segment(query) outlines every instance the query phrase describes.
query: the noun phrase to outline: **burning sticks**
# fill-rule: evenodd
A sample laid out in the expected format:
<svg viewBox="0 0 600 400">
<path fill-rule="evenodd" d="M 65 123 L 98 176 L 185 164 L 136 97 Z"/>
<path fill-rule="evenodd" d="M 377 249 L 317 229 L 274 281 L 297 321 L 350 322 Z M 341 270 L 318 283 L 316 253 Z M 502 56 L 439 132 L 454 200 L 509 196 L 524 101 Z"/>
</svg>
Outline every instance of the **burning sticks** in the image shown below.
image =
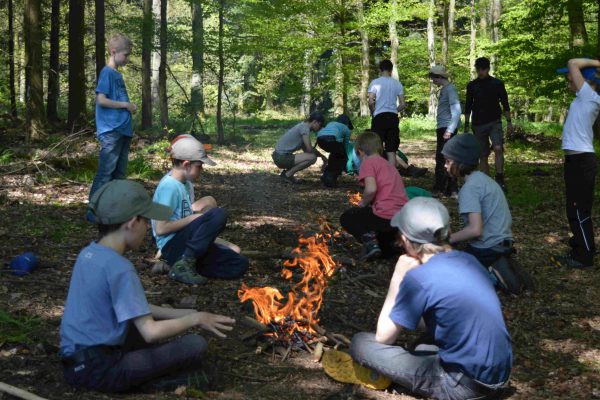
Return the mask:
<svg viewBox="0 0 600 400">
<path fill-rule="evenodd" d="M 282 272 L 282 277 L 287 280 L 292 280 L 293 275 L 292 270 L 300 269 L 302 273 L 302 279 L 293 285 L 287 296 L 287 300 L 283 302 L 284 297 L 278 289 L 270 287 L 251 288 L 243 284 L 238 292 L 238 296 L 242 302 L 251 300 L 258 322 L 272 329 L 264 335 L 271 337 L 274 345 L 294 349 L 305 348 L 312 353 L 309 343 L 314 341 L 320 333 L 313 328 L 318 325 L 318 315 L 323 299 L 323 294 L 328 282 L 340 265 L 329 254 L 327 241 L 332 239 L 338 232 L 333 232 L 327 222 L 321 222 L 321 227 L 324 232 L 307 238 L 300 237 L 298 247 L 293 250 L 294 257 L 290 260 L 286 260 Z M 321 334 L 336 344 L 346 343 L 333 335 Z"/>
<path fill-rule="evenodd" d="M 347 192 L 348 196 L 348 200 L 350 204 L 357 207 L 362 199 L 361 194 L 358 192 L 354 193 L 354 194 L 349 191 Z"/>
</svg>

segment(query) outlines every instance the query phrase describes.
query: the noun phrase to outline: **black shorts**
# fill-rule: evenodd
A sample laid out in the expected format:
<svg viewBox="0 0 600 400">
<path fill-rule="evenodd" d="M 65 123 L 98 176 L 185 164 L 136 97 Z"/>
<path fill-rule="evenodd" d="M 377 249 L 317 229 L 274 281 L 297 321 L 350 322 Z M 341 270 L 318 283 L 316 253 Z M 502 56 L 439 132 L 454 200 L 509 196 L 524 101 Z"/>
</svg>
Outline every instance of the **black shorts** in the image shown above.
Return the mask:
<svg viewBox="0 0 600 400">
<path fill-rule="evenodd" d="M 396 153 L 399 148 L 399 119 L 398 114 L 389 112 L 381 113 L 372 118 L 371 129 L 379 135 L 384 145 L 384 151 L 387 153 L 391 152 Z"/>
</svg>

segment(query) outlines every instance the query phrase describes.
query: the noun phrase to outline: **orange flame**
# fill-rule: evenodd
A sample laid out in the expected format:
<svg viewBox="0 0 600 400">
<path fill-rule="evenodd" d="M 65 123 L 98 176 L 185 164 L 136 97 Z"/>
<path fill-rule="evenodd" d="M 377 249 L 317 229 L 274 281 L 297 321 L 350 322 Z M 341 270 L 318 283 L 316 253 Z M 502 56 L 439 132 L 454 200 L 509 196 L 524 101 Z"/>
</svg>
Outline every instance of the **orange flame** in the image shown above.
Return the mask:
<svg viewBox="0 0 600 400">
<path fill-rule="evenodd" d="M 358 206 L 360 202 L 362 199 L 360 192 L 355 192 L 357 193 L 353 194 L 349 191 L 347 192 L 348 196 L 348 200 L 351 205 Z"/>
<path fill-rule="evenodd" d="M 303 277 L 301 281 L 293 285 L 291 290 L 288 294 L 286 303 L 282 303 L 283 296 L 278 289 L 270 287 L 256 288 L 249 288 L 243 283 L 237 294 L 241 302 L 252 300 L 253 307 L 258 321 L 267 324 L 272 322 L 277 323 L 289 316 L 294 322 L 290 327 L 288 333 L 292 335 L 295 330 L 300 330 L 311 333 L 315 333 L 311 325 L 318 322 L 318 315 L 323 299 L 323 294 L 329 280 L 339 265 L 331 257 L 325 240 L 337 235 L 331 233 L 331 228 L 326 221 L 320 221 L 321 227 L 326 233 L 306 238 L 300 237 L 298 247 L 292 251 L 298 256 L 284 262 L 285 267 L 282 271 L 282 277 L 287 280 L 291 280 L 293 276 L 292 268 L 302 269 Z"/>
</svg>

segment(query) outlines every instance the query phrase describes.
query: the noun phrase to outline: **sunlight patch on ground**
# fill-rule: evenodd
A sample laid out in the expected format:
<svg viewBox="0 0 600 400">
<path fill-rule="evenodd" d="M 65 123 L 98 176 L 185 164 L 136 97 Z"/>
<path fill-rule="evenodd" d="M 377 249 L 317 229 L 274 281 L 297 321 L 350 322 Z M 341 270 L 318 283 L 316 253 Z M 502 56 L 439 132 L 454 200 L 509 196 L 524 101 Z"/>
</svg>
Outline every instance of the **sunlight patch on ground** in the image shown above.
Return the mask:
<svg viewBox="0 0 600 400">
<path fill-rule="evenodd" d="M 268 224 L 278 226 L 283 226 L 296 225 L 296 223 L 293 219 L 266 215 L 259 216 L 255 215 L 247 215 L 245 216 L 241 216 L 233 225 L 237 225 L 241 226 L 245 228 L 252 228 L 263 225 Z"/>
</svg>

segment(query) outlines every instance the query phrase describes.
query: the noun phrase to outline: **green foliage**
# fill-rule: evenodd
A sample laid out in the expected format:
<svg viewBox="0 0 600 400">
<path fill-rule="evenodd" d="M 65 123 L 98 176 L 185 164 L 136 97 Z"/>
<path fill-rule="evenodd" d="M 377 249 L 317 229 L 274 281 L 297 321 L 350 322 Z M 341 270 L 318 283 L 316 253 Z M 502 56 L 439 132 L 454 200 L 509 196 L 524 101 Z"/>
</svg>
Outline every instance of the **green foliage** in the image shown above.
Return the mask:
<svg viewBox="0 0 600 400">
<path fill-rule="evenodd" d="M 0 151 L 0 165 L 5 165 L 11 163 L 14 157 L 14 154 L 9 150 L 2 150 L 4 151 Z"/>
<path fill-rule="evenodd" d="M 129 160 L 127 171 L 127 177 L 135 179 L 155 179 L 159 178 L 162 174 L 161 170 L 154 166 L 149 158 L 144 156 L 142 153 L 138 153 L 133 160 Z"/>
<path fill-rule="evenodd" d="M 34 342 L 34 332 L 40 327 L 40 319 L 36 317 L 26 316 L 19 316 L 11 314 L 4 310 L 0 309 L 0 325 L 3 329 L 0 329 L 0 343 L 23 343 L 28 344 Z"/>
</svg>

